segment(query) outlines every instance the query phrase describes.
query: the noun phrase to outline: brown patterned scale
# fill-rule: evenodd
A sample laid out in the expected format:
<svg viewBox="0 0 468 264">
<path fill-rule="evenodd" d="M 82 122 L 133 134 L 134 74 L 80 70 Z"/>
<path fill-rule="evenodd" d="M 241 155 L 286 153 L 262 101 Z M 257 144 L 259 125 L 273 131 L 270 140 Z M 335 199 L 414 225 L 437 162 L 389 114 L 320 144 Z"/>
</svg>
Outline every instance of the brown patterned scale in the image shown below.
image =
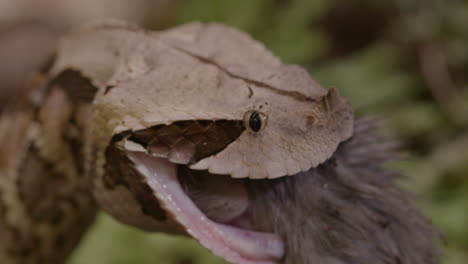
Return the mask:
<svg viewBox="0 0 468 264">
<path fill-rule="evenodd" d="M 136 142 L 145 146 L 150 154 L 158 157 L 167 158 L 172 162 L 180 164 L 193 164 L 200 160 L 215 154 L 226 148 L 226 146 L 236 140 L 245 129 L 242 121 L 232 120 L 219 120 L 215 121 L 203 120 L 191 120 L 189 121 L 178 121 L 168 125 L 161 125 L 142 130 L 136 131 L 131 133 L 128 140 Z"/>
<path fill-rule="evenodd" d="M 83 91 L 91 87 L 85 79 L 69 71 L 66 71 L 50 81 L 43 75 L 36 76 L 27 88 L 24 95 L 0 118 L 0 140 L 2 147 L 0 151 L 0 193 L 2 208 L 0 215 L 0 259 L 2 263 L 62 263 L 76 245 L 89 224 L 93 221 L 96 210 L 95 203 L 89 191 L 90 179 L 86 177 L 84 155 L 81 142 L 86 135 L 89 125 L 81 121 L 78 112 L 87 110 L 93 97 L 77 100 L 73 89 Z"/>
</svg>

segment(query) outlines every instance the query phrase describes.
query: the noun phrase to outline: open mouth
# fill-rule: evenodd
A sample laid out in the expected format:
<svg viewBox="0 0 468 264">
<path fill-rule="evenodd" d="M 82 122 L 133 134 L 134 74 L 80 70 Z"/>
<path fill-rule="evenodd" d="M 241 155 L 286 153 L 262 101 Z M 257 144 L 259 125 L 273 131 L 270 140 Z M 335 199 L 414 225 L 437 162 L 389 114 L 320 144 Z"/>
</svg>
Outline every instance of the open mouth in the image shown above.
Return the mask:
<svg viewBox="0 0 468 264">
<path fill-rule="evenodd" d="M 217 121 L 180 121 L 167 125 L 160 125 L 137 131 L 127 132 L 115 139 L 106 156 L 119 152 L 128 158 L 131 168 L 120 168 L 126 174 L 139 176 L 128 180 L 132 193 L 145 192 L 136 199 L 151 204 L 147 211 L 163 221 L 172 222 L 215 254 L 232 263 L 253 264 L 271 264 L 280 262 L 284 255 L 284 246 L 282 241 L 277 235 L 256 230 L 252 224 L 249 196 L 245 184 L 248 179 L 234 179 L 227 175 L 212 174 L 204 170 L 192 170 L 189 165 L 220 152 L 239 137 L 245 130 L 241 121 L 229 120 Z M 143 183 L 146 188 L 141 188 Z"/>
</svg>

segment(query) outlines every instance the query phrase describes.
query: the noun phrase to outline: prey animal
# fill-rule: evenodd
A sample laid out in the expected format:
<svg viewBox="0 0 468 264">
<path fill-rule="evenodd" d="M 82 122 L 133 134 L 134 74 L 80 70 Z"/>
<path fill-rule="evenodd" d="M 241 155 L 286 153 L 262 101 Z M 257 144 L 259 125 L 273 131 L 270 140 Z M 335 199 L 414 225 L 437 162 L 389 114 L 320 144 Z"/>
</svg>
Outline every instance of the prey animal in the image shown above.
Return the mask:
<svg viewBox="0 0 468 264">
<path fill-rule="evenodd" d="M 355 118 L 351 105 L 333 89 L 327 90 L 313 80 L 302 67 L 284 64 L 261 44 L 244 33 L 224 25 L 192 23 L 161 32 L 151 32 L 118 21 L 87 27 L 62 39 L 53 58 L 27 85 L 22 96 L 6 110 L 0 121 L 0 264 L 64 263 L 100 209 L 124 223 L 149 231 L 188 235 L 215 254 L 229 262 L 241 264 L 352 264 L 356 263 L 391 264 L 437 264 L 439 234 L 428 220 L 417 211 L 408 194 L 393 185 L 394 173 L 382 167 L 384 162 L 394 157 L 392 145 L 374 132 L 375 122 L 368 118 Z"/>
</svg>

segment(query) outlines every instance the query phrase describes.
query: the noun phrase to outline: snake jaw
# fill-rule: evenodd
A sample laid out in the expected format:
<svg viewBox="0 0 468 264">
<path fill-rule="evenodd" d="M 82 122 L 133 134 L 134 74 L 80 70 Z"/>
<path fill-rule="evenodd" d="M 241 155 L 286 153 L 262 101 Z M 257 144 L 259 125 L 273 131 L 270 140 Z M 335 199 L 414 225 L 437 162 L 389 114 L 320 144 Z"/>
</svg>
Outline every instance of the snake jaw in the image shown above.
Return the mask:
<svg viewBox="0 0 468 264">
<path fill-rule="evenodd" d="M 218 256 L 232 263 L 247 264 L 272 264 L 280 262 L 285 252 L 283 242 L 277 234 L 262 232 L 254 229 L 252 224 L 249 195 L 245 185 L 245 180 L 235 179 L 230 175 L 214 174 L 204 170 L 192 170 L 189 165 L 208 156 L 214 155 L 236 140 L 245 129 L 240 122 L 231 120 L 220 120 L 216 121 L 182 121 L 167 125 L 160 125 L 141 130 L 125 132 L 115 135 L 106 151 L 106 171 L 102 182 L 110 188 L 105 192 L 97 192 L 101 196 L 107 192 L 109 196 L 98 200 L 102 208 L 123 222 L 150 231 L 173 233 L 184 233 L 196 239 L 205 247 Z M 115 200 L 126 201 L 130 198 L 136 203 L 132 205 L 116 205 Z"/>
<path fill-rule="evenodd" d="M 161 207 L 171 216 L 175 222 L 183 227 L 186 233 L 199 241 L 202 245 L 210 250 L 215 254 L 232 263 L 253 264 L 269 264 L 278 263 L 284 255 L 284 246 L 282 241 L 276 234 L 259 232 L 214 221 L 209 218 L 186 193 L 179 179 L 177 171 L 177 165 L 165 159 L 154 157 L 143 152 L 128 151 L 127 155 L 137 171 L 146 178 L 148 186 L 151 188 Z M 240 214 L 244 211 L 241 208 Z"/>
</svg>

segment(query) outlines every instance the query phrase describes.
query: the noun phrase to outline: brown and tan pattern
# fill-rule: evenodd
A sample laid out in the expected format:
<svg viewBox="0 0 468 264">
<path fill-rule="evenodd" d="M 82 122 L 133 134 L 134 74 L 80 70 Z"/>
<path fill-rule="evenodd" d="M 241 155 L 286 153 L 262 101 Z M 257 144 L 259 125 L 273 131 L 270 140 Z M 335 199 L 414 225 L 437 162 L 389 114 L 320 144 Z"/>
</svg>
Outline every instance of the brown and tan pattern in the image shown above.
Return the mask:
<svg viewBox="0 0 468 264">
<path fill-rule="evenodd" d="M 149 153 L 156 156 L 167 158 L 174 163 L 187 164 L 193 164 L 200 160 L 220 152 L 237 139 L 245 129 L 242 121 L 230 120 L 219 120 L 215 121 L 201 120 L 192 120 L 190 121 L 178 121 L 166 126 L 161 125 L 142 130 L 136 131 L 130 135 L 129 140 L 141 144 L 147 148 Z"/>
<path fill-rule="evenodd" d="M 435 247 L 438 234 L 431 225 L 411 204 L 407 194 L 395 188 L 389 172 L 382 168 L 382 162 L 390 158 L 393 149 L 380 146 L 368 130 L 372 125 L 363 121 L 355 122 L 351 105 L 334 89 L 328 90 L 320 86 L 300 67 L 283 64 L 260 44 L 243 33 L 223 25 L 194 23 L 163 32 L 148 32 L 124 23 L 107 23 L 89 27 L 62 39 L 52 63 L 33 79 L 18 102 L 10 107 L 0 120 L 0 264 L 63 263 L 92 221 L 98 207 L 123 222 L 145 230 L 190 235 L 217 255 L 232 263 L 249 264 L 298 263 L 414 263 L 436 263 L 438 253 Z"/>
<path fill-rule="evenodd" d="M 0 258 L 3 263 L 62 263 L 78 242 L 87 225 L 91 223 L 95 212 L 95 206 L 88 189 L 89 180 L 83 179 L 84 175 L 80 168 L 84 166 L 80 151 L 70 138 L 80 138 L 85 132 L 86 128 L 80 129 L 70 125 L 75 119 L 77 109 L 85 106 L 78 103 L 74 104 L 64 91 L 59 78 L 46 81 L 46 77 L 39 75 L 33 80 L 23 96 L 14 107 L 1 117 L 0 135 L 2 146 L 0 157 L 0 183 L 2 194 L 2 240 L 5 244 L 0 247 Z"/>
</svg>

